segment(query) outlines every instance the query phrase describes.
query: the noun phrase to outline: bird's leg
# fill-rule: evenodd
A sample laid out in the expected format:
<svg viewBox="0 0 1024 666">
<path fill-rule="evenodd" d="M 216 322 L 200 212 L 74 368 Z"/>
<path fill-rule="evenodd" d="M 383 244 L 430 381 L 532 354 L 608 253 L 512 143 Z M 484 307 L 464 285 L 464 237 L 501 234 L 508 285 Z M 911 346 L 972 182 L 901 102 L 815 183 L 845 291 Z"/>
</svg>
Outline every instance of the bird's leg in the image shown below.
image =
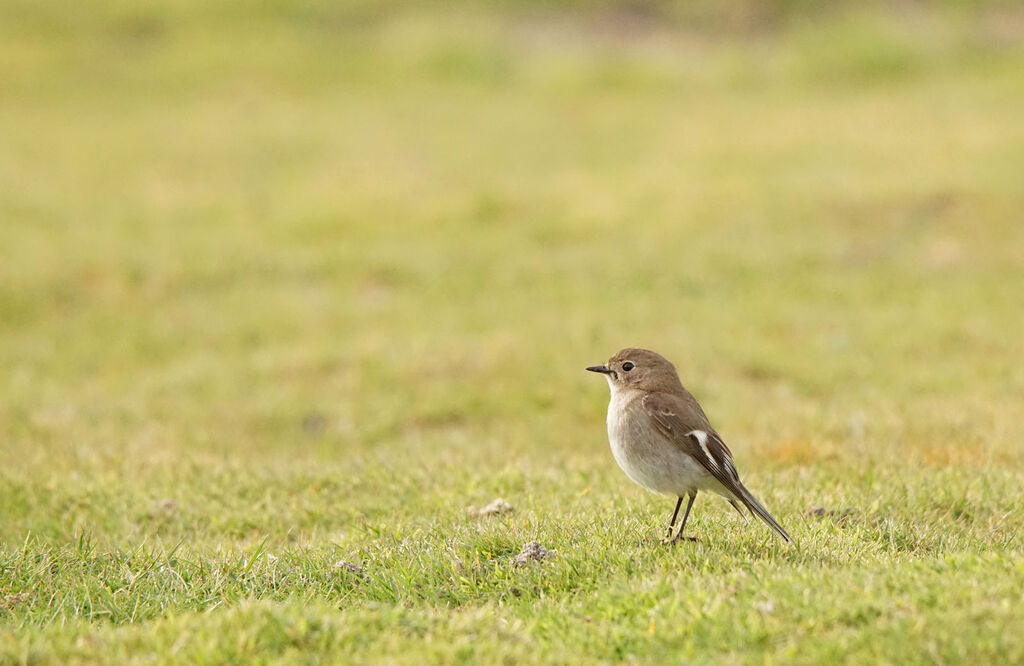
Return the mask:
<svg viewBox="0 0 1024 666">
<path fill-rule="evenodd" d="M 668 543 L 671 538 L 673 534 L 673 530 L 678 513 L 683 500 L 683 496 L 680 496 L 675 507 L 672 517 L 668 526 L 667 533 L 663 539 L 663 543 Z"/>
<path fill-rule="evenodd" d="M 683 539 L 682 534 L 696 496 L 696 491 L 692 491 L 689 495 L 689 500 L 681 523 L 678 530 L 675 535 L 671 540 L 670 543 L 674 543 Z M 692 537 L 687 537 L 687 539 L 696 541 L 696 538 Z"/>
</svg>

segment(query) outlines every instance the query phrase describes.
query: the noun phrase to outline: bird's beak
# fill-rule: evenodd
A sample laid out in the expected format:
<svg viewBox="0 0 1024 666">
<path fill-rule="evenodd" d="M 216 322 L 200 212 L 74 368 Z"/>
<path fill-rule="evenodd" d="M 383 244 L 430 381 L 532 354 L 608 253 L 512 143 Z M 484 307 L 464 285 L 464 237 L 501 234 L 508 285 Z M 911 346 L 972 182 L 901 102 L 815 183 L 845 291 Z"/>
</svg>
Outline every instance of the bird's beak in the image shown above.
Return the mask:
<svg viewBox="0 0 1024 666">
<path fill-rule="evenodd" d="M 591 366 L 586 368 L 588 371 L 606 374 L 611 374 L 613 370 L 611 370 L 604 365 L 599 365 L 597 366 Z"/>
</svg>

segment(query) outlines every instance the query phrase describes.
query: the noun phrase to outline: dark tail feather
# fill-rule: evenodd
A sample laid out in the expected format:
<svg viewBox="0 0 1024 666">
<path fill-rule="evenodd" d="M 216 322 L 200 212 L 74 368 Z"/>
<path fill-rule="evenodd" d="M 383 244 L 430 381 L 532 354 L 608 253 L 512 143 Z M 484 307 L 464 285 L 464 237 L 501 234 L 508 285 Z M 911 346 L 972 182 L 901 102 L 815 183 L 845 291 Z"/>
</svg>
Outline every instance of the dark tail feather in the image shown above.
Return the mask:
<svg viewBox="0 0 1024 666">
<path fill-rule="evenodd" d="M 730 504 L 744 520 L 747 523 L 749 523 L 749 519 L 748 519 L 746 514 L 742 510 L 740 504 L 734 499 L 729 499 L 728 501 Z"/>
<path fill-rule="evenodd" d="M 741 492 L 738 498 L 750 511 L 752 514 L 761 520 L 767 525 L 786 542 L 791 542 L 792 540 L 786 532 L 774 518 L 753 496 L 743 485 L 739 484 L 738 485 Z"/>
</svg>

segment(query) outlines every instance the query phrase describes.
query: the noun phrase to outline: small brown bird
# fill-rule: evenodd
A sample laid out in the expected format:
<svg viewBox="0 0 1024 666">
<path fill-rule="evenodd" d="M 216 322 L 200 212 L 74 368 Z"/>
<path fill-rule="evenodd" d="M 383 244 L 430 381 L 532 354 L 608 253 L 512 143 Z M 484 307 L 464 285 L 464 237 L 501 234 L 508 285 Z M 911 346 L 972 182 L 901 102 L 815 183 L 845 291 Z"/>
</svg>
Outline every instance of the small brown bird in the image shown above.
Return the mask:
<svg viewBox="0 0 1024 666">
<path fill-rule="evenodd" d="M 787 542 L 792 541 L 785 530 L 742 484 L 728 448 L 709 422 L 697 400 L 684 388 L 672 363 L 653 351 L 636 348 L 619 350 L 605 365 L 587 367 L 587 370 L 604 374 L 611 390 L 607 419 L 608 435 L 613 455 L 621 468 L 633 481 L 654 492 L 676 496 L 678 500 L 670 521 L 664 542 L 673 543 L 680 540 L 698 490 L 712 491 L 722 496 L 743 516 L 740 503 Z M 684 496 L 689 498 L 682 522 L 673 535 L 673 528 Z"/>
</svg>

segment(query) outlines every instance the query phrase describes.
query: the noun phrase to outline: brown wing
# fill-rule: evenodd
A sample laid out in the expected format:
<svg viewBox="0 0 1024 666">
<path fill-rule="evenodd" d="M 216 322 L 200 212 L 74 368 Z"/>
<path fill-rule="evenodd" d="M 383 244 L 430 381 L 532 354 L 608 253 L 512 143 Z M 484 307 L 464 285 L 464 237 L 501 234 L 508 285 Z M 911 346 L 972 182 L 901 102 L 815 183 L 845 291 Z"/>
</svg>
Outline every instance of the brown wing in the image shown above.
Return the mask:
<svg viewBox="0 0 1024 666">
<path fill-rule="evenodd" d="M 685 398 L 665 393 L 651 393 L 643 398 L 642 403 L 647 413 L 662 432 L 673 442 L 682 448 L 697 461 L 726 488 L 738 496 L 742 494 L 742 486 L 729 449 L 708 422 L 702 411 L 694 409 Z"/>
<path fill-rule="evenodd" d="M 744 486 L 740 480 L 729 449 L 710 425 L 694 399 L 690 395 L 680 396 L 664 393 L 650 393 L 642 399 L 643 406 L 660 431 L 697 461 L 739 501 L 788 543 L 791 539 L 784 529 Z"/>
</svg>

